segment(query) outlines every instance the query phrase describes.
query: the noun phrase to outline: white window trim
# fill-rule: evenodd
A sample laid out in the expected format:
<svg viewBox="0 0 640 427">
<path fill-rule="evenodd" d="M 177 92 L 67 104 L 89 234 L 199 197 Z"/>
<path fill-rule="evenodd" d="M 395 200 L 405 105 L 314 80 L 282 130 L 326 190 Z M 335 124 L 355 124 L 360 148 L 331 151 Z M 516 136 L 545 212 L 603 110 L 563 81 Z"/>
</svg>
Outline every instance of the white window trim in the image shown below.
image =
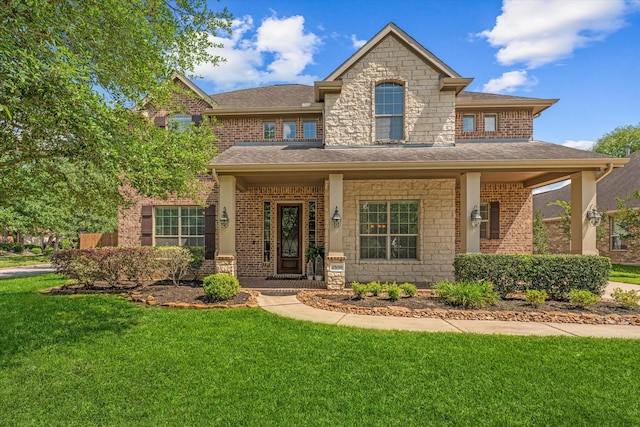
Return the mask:
<svg viewBox="0 0 640 427">
<path fill-rule="evenodd" d="M 497 132 L 498 128 L 498 119 L 497 114 L 491 113 L 489 114 L 485 114 L 484 117 L 484 124 L 485 128 L 484 131 L 486 132 L 490 132 L 492 133 Z M 489 118 L 492 117 L 494 121 L 494 129 L 492 130 L 487 130 L 486 127 L 487 122 L 487 118 Z"/>
<path fill-rule="evenodd" d="M 178 241 L 178 247 L 183 247 L 182 241 L 191 238 L 203 238 L 203 248 L 204 246 L 204 241 L 205 237 L 204 230 L 202 235 L 182 235 L 182 208 L 197 208 L 197 206 L 177 206 L 167 205 L 165 206 L 155 206 L 153 212 L 153 238 L 154 246 L 157 246 L 156 242 L 157 238 L 176 238 Z M 157 234 L 156 222 L 158 217 L 157 212 L 157 208 L 178 208 L 178 214 L 177 216 L 178 220 L 178 234 L 176 235 Z M 202 215 L 204 219 L 204 210 Z"/>
</svg>

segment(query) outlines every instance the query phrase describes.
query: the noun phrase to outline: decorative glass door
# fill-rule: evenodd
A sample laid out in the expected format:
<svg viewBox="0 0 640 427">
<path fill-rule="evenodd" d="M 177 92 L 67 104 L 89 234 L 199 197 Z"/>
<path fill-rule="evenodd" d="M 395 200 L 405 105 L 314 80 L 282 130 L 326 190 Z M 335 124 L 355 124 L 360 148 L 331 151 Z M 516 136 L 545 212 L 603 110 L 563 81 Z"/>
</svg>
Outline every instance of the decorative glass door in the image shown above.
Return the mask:
<svg viewBox="0 0 640 427">
<path fill-rule="evenodd" d="M 302 253 L 301 248 L 300 205 L 279 205 L 278 211 L 279 215 L 278 224 L 278 273 L 283 274 L 302 274 Z"/>
</svg>

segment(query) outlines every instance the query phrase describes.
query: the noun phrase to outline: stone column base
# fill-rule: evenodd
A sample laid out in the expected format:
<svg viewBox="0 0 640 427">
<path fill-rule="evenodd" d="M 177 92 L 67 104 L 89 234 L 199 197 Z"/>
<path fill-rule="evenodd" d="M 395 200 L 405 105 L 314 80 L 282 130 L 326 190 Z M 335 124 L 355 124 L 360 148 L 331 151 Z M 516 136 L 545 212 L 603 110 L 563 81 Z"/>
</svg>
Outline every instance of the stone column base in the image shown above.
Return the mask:
<svg viewBox="0 0 640 427">
<path fill-rule="evenodd" d="M 346 258 L 343 253 L 329 253 L 327 257 L 326 270 L 326 281 L 327 289 L 334 290 L 339 290 L 344 289 L 346 280 L 345 277 L 345 264 Z"/>
<path fill-rule="evenodd" d="M 223 274 L 230 274 L 237 278 L 237 263 L 235 255 L 225 254 L 216 255 L 215 262 L 215 272 Z"/>
</svg>

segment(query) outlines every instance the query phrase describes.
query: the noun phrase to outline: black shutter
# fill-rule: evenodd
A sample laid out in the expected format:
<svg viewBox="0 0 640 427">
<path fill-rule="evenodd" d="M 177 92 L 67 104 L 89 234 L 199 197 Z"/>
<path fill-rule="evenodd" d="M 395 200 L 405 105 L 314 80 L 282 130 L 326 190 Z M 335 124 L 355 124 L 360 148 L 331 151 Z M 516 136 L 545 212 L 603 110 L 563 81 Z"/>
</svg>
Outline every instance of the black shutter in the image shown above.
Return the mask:
<svg viewBox="0 0 640 427">
<path fill-rule="evenodd" d="M 153 246 L 153 205 L 144 205 L 141 209 L 141 242 L 142 246 Z"/>
<path fill-rule="evenodd" d="M 490 202 L 490 239 L 500 239 L 500 215 L 499 202 Z"/>
<path fill-rule="evenodd" d="M 162 128 L 166 127 L 167 123 L 167 116 L 156 116 L 154 119 L 154 121 L 155 125 Z"/>
<path fill-rule="evenodd" d="M 205 208 L 205 226 L 204 230 L 205 234 L 205 259 L 214 259 L 215 255 L 215 228 L 216 222 L 215 209 L 215 205 L 210 205 Z"/>
<path fill-rule="evenodd" d="M 192 118 L 192 122 L 193 122 L 195 126 L 199 126 L 202 120 L 202 115 L 193 115 Z"/>
</svg>

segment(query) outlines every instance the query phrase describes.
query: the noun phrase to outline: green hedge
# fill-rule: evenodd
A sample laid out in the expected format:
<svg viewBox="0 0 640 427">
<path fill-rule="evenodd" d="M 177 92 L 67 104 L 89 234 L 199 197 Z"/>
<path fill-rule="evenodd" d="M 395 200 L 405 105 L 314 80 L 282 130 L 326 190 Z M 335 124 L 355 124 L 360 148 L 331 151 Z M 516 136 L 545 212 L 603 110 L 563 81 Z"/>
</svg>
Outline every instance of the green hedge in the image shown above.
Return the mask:
<svg viewBox="0 0 640 427">
<path fill-rule="evenodd" d="M 611 265 L 609 258 L 597 256 L 571 255 L 520 255 L 472 254 L 458 254 L 454 261 L 455 278 L 457 282 L 470 281 L 490 281 L 494 286 L 494 290 L 503 297 L 509 293 L 528 289 L 543 290 L 556 299 L 565 299 L 571 290 L 586 290 L 598 295 L 602 295 L 607 284 Z"/>
</svg>

